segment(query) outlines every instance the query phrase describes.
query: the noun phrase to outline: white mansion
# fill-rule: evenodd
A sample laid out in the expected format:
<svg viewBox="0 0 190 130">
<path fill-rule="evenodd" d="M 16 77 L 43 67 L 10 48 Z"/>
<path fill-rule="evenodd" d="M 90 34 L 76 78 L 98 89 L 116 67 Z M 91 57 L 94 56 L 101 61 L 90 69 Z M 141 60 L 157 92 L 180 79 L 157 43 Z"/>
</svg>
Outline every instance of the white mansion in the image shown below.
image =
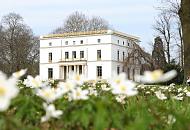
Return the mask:
<svg viewBox="0 0 190 130">
<path fill-rule="evenodd" d="M 69 78 L 71 72 L 83 75 L 86 78 L 91 80 L 99 78 L 102 79 L 108 79 L 121 72 L 126 72 L 129 79 L 134 79 L 134 74 L 140 73 L 140 69 L 135 67 L 126 68 L 124 65 L 124 61 L 130 52 L 133 47 L 133 44 L 139 44 L 139 38 L 134 36 L 119 32 L 111 30 L 100 30 L 102 31 L 79 32 L 59 34 L 54 34 L 42 36 L 40 38 L 40 77 L 43 79 L 50 79 L 48 78 L 63 80 Z"/>
</svg>

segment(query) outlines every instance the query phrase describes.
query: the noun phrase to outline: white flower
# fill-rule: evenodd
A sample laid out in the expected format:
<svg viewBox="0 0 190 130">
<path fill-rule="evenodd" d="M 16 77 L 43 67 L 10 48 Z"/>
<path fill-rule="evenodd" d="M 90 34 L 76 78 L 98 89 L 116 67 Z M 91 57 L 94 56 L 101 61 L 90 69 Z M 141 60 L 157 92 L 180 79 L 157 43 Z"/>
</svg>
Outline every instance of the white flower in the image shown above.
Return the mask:
<svg viewBox="0 0 190 130">
<path fill-rule="evenodd" d="M 182 101 L 183 99 L 183 97 L 178 96 L 174 96 L 171 98 Z"/>
<path fill-rule="evenodd" d="M 185 93 L 189 92 L 188 91 L 187 88 L 184 88 L 183 91 Z"/>
<path fill-rule="evenodd" d="M 85 79 L 83 75 L 76 74 L 74 73 L 69 74 L 71 75 L 71 79 L 68 80 L 71 80 L 77 84 L 78 85 L 82 85 L 84 83 Z"/>
<path fill-rule="evenodd" d="M 144 93 L 149 94 L 150 94 L 150 91 L 147 91 Z"/>
<path fill-rule="evenodd" d="M 91 87 L 89 87 L 88 90 L 89 90 L 89 94 L 87 95 L 92 95 L 97 96 L 98 94 L 96 89 Z"/>
<path fill-rule="evenodd" d="M 186 92 L 186 96 L 190 97 L 190 92 Z"/>
<path fill-rule="evenodd" d="M 172 83 L 168 86 L 172 87 L 175 87 L 175 83 Z"/>
<path fill-rule="evenodd" d="M 55 106 L 52 104 L 48 105 L 44 103 L 43 106 L 46 112 L 46 115 L 41 118 L 41 122 L 43 122 L 48 121 L 51 117 L 56 118 L 58 118 L 64 113 L 60 110 L 55 110 Z"/>
<path fill-rule="evenodd" d="M 59 98 L 61 98 L 63 94 L 61 90 L 60 92 L 60 89 L 48 87 L 42 87 L 44 88 L 37 89 L 36 95 L 40 97 L 46 101 L 48 103 L 50 103 L 54 101 Z"/>
<path fill-rule="evenodd" d="M 180 88 L 179 87 L 178 92 L 180 92 L 184 89 Z"/>
<path fill-rule="evenodd" d="M 24 75 L 25 74 L 26 74 L 27 69 L 21 69 L 21 70 L 12 74 L 12 76 L 18 79 Z"/>
<path fill-rule="evenodd" d="M 153 92 L 154 92 L 156 88 L 154 87 L 153 86 L 150 90 Z"/>
<path fill-rule="evenodd" d="M 67 80 L 67 82 L 59 82 L 57 86 L 58 88 L 58 90 L 59 88 L 61 92 L 62 90 L 63 94 L 73 90 L 75 87 L 76 89 L 76 83 L 71 80 Z"/>
<path fill-rule="evenodd" d="M 0 111 L 5 111 L 9 107 L 11 99 L 16 97 L 19 92 L 19 88 L 16 86 L 17 80 L 14 78 L 13 77 L 7 78 L 5 74 L 1 72 L 0 73 Z"/>
<path fill-rule="evenodd" d="M 137 94 L 138 93 L 135 87 L 137 85 L 133 82 L 128 80 L 126 80 L 126 75 L 125 73 L 121 73 L 121 74 L 114 78 L 110 81 L 112 92 L 114 94 L 120 94 L 118 95 L 123 94 L 129 96 L 133 96 Z"/>
<path fill-rule="evenodd" d="M 136 84 L 134 82 L 130 81 L 125 81 L 121 82 L 121 83 L 114 86 L 112 86 L 112 93 L 115 94 L 123 94 L 129 96 L 133 96 L 137 94 L 138 93 L 136 89 L 135 88 Z"/>
<path fill-rule="evenodd" d="M 136 76 L 137 81 L 145 83 L 154 83 L 165 82 L 172 79 L 173 78 L 177 75 L 177 74 L 176 70 L 172 70 L 164 74 L 162 70 L 156 70 L 152 72 L 150 71 L 145 71 L 144 75 L 141 76 L 141 75 Z"/>
<path fill-rule="evenodd" d="M 168 115 L 167 123 L 170 124 L 172 124 L 176 122 L 176 118 L 172 115 Z"/>
<path fill-rule="evenodd" d="M 176 96 L 180 97 L 184 95 L 183 93 L 180 93 Z"/>
<path fill-rule="evenodd" d="M 79 87 L 76 88 L 71 91 L 71 93 L 69 93 L 69 98 L 70 102 L 72 100 L 84 100 L 88 99 L 88 95 L 89 91 L 87 90 L 83 90 Z"/>
<path fill-rule="evenodd" d="M 27 77 L 28 78 L 24 80 L 24 84 L 28 87 L 33 88 L 37 88 L 45 86 L 44 85 L 44 83 L 42 81 L 39 76 L 36 76 L 34 79 L 32 76 L 28 75 Z"/>
<path fill-rule="evenodd" d="M 167 99 L 167 97 L 162 93 L 160 92 L 162 91 L 156 91 L 155 93 L 158 99 L 163 100 Z"/>
<path fill-rule="evenodd" d="M 175 84 L 173 83 L 168 86 L 168 90 L 169 92 L 173 90 L 175 88 Z"/>
<path fill-rule="evenodd" d="M 106 84 L 102 84 L 101 87 L 101 89 L 104 91 L 108 91 L 112 89 L 109 87 L 108 88 Z"/>
<path fill-rule="evenodd" d="M 125 101 L 126 95 L 117 95 L 116 97 L 116 101 L 122 104 L 123 104 L 127 103 Z"/>
<path fill-rule="evenodd" d="M 166 91 L 170 88 L 167 86 L 163 86 L 159 87 L 160 89 L 161 90 Z"/>
<path fill-rule="evenodd" d="M 109 79 L 109 83 L 112 85 L 110 86 L 116 86 L 120 84 L 122 82 L 126 80 L 126 74 L 124 73 L 120 73 L 119 75 L 115 76 L 110 80 Z"/>
<path fill-rule="evenodd" d="M 141 84 L 137 86 L 137 88 L 144 89 L 146 86 L 143 84 Z"/>
</svg>

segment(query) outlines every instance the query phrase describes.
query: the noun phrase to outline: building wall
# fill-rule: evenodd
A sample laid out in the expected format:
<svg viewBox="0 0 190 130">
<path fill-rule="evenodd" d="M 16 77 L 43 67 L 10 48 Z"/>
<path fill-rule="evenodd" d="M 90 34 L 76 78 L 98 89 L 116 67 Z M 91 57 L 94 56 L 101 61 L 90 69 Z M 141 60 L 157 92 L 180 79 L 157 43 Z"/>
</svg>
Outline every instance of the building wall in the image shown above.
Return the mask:
<svg viewBox="0 0 190 130">
<path fill-rule="evenodd" d="M 111 71 L 112 67 L 111 69 L 112 62 L 110 61 L 106 61 L 108 62 L 88 62 L 87 67 L 88 65 L 88 75 L 87 75 L 89 80 L 96 79 L 97 75 L 97 66 L 102 66 L 102 79 L 107 79 L 111 78 Z"/>
<path fill-rule="evenodd" d="M 40 63 L 49 63 L 49 58 L 48 60 L 49 56 L 49 53 L 52 53 L 52 63 L 55 63 L 61 60 L 61 48 L 55 48 L 51 47 L 53 48 L 46 48 L 40 49 Z"/>
<path fill-rule="evenodd" d="M 53 78 L 55 79 L 59 79 L 60 77 L 60 73 L 59 75 L 60 70 L 59 65 L 60 67 L 60 61 L 64 62 L 65 58 L 65 52 L 69 52 L 69 60 L 72 61 L 72 51 L 76 51 L 76 59 L 80 59 L 80 51 L 84 51 L 84 60 L 86 60 L 87 78 L 90 79 L 96 79 L 97 73 L 97 66 L 102 66 L 102 78 L 104 79 L 108 79 L 114 76 L 117 72 L 117 68 L 119 65 L 120 69 L 120 72 L 122 72 L 124 63 L 123 60 L 123 51 L 125 54 L 125 58 L 130 52 L 130 50 L 133 45 L 132 41 L 128 39 L 113 35 L 98 35 L 96 36 L 75 37 L 56 39 L 48 39 L 44 40 L 44 39 L 40 41 L 40 76 L 44 79 L 48 79 L 48 68 L 53 68 Z M 97 60 L 97 50 L 101 50 L 101 60 Z M 52 63 L 49 63 L 48 56 L 49 53 L 52 53 Z M 98 39 L 101 39 L 100 43 L 98 43 Z M 119 61 L 118 58 L 118 51 L 119 49 Z M 83 44 L 81 44 L 81 39 L 83 42 Z M 127 71 L 126 69 L 125 72 Z"/>
<path fill-rule="evenodd" d="M 101 43 L 111 43 L 111 35 L 99 35 L 95 36 L 89 36 L 73 37 L 68 38 L 52 39 L 42 39 L 40 42 L 40 47 L 56 47 L 65 46 L 63 47 L 72 46 L 83 46 L 87 45 L 98 44 L 97 39 L 101 39 Z M 80 41 L 83 40 L 83 44 L 80 44 Z M 52 44 L 52 46 L 49 46 L 50 41 Z M 68 45 L 66 45 L 66 41 L 68 41 Z M 75 41 L 75 44 L 73 44 L 73 41 Z"/>
<path fill-rule="evenodd" d="M 53 68 L 53 79 L 59 79 L 59 65 L 57 64 L 40 64 L 40 76 L 42 80 L 44 80 L 48 79 L 48 68 Z"/>
</svg>

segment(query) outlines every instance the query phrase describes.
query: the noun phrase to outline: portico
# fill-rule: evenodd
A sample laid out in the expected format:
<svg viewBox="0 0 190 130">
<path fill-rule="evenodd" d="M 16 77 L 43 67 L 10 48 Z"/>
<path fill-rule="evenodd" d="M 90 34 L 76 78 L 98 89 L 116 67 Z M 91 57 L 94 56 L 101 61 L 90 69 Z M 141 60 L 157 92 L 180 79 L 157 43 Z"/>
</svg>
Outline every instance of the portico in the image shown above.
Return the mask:
<svg viewBox="0 0 190 130">
<path fill-rule="evenodd" d="M 86 62 L 74 63 L 73 62 L 71 63 L 65 62 L 67 63 L 63 62 L 65 63 L 60 63 L 59 71 L 60 71 L 59 79 L 63 79 L 65 80 L 72 77 L 70 77 L 71 75 L 71 73 L 82 75 L 85 77 L 87 77 L 87 66 Z"/>
</svg>

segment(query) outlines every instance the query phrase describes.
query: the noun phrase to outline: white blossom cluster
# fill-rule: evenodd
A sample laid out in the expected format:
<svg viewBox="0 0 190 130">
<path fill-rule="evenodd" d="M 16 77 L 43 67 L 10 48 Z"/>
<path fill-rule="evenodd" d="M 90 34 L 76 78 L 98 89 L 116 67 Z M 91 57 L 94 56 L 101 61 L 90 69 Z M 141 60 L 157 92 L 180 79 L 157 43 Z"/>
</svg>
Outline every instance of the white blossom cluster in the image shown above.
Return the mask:
<svg viewBox="0 0 190 130">
<path fill-rule="evenodd" d="M 171 84 L 166 86 L 165 84 L 165 86 L 155 85 L 144 85 L 142 84 L 137 86 L 138 90 L 145 94 L 146 95 L 152 95 L 152 94 L 156 96 L 158 99 L 163 100 L 169 99 L 180 100 L 180 101 L 184 100 L 185 97 L 190 97 L 190 91 L 188 86 L 184 87 L 178 87 L 174 84 L 173 83 Z"/>
<path fill-rule="evenodd" d="M 17 86 L 17 82 L 21 76 L 23 76 L 26 72 L 28 70 L 24 69 L 26 70 L 23 69 L 23 70 L 13 73 L 12 76 L 8 77 L 2 72 L 0 70 L 0 111 L 4 111 L 7 110 L 11 102 L 11 99 L 15 98 L 18 94 L 19 92 L 19 88 Z"/>
<path fill-rule="evenodd" d="M 23 84 L 27 87 L 34 90 L 35 94 L 44 100 L 43 106 L 46 113 L 41 119 L 41 123 L 47 121 L 51 118 L 59 118 L 63 114 L 63 110 L 56 110 L 55 106 L 53 102 L 65 96 L 68 101 L 84 100 L 88 100 L 92 96 L 98 96 L 99 89 L 101 92 L 108 93 L 114 95 L 116 101 L 124 105 L 127 97 L 138 95 L 139 91 L 137 90 L 143 90 L 147 94 L 153 93 L 160 99 L 165 101 L 168 97 L 163 93 L 168 92 L 177 94 L 171 97 L 174 99 L 179 100 L 183 100 L 183 96 L 190 96 L 190 92 L 186 88 L 182 89 L 180 88 L 176 90 L 174 83 L 169 86 L 163 86 L 158 89 L 154 86 L 138 85 L 133 81 L 127 80 L 125 72 L 115 76 L 106 83 L 105 81 L 100 81 L 96 80 L 92 81 L 88 81 L 81 75 L 72 74 L 72 78 L 69 79 L 64 82 L 58 82 L 55 86 L 55 80 L 42 81 L 39 76 L 33 77 L 28 74 L 27 79 L 24 80 Z M 20 77 L 26 73 L 26 69 L 18 72 L 14 73 L 11 77 L 7 78 L 6 75 L 1 72 L 0 75 L 0 111 L 3 111 L 7 109 L 10 103 L 10 100 L 18 95 L 19 89 L 17 86 L 17 81 L 18 83 Z M 173 70 L 164 74 L 161 70 L 157 70 L 152 72 L 148 71 L 144 75 L 140 75 L 136 77 L 139 82 L 148 83 L 153 83 L 164 82 L 171 79 L 176 76 L 176 71 Z"/>
</svg>

